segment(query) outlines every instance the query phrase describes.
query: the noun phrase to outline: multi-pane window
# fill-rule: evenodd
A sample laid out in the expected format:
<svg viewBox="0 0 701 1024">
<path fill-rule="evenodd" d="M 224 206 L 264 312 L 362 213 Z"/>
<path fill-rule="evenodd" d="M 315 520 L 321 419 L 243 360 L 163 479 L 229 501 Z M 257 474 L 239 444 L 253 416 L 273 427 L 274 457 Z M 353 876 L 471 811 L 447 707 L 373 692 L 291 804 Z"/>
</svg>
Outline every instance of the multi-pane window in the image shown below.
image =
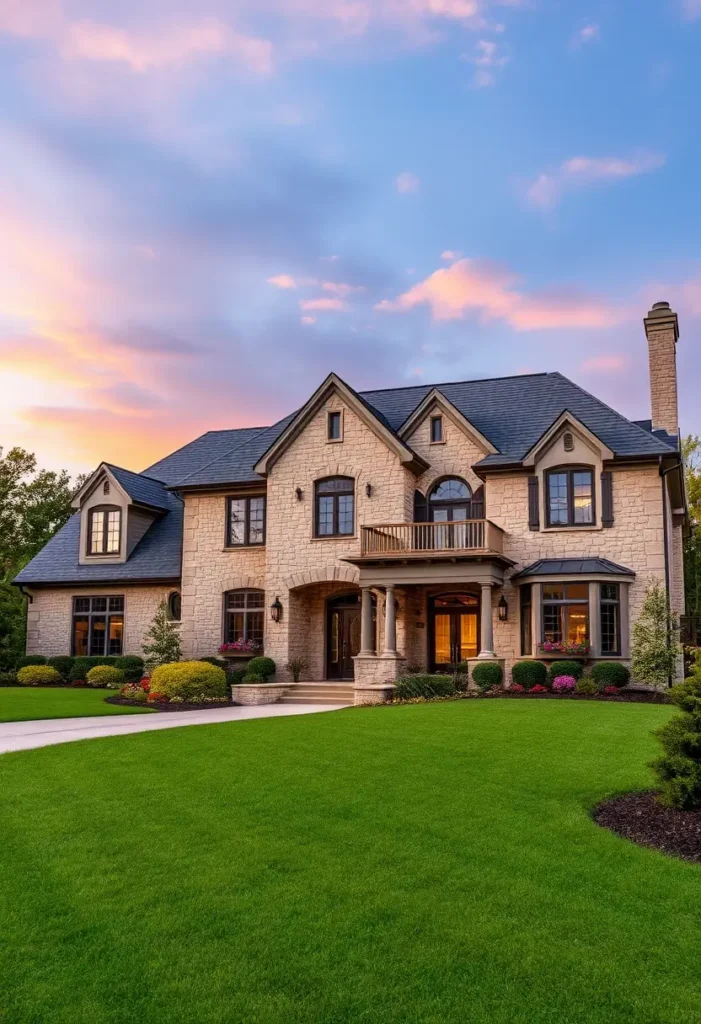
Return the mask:
<svg viewBox="0 0 701 1024">
<path fill-rule="evenodd" d="M 116 597 L 75 597 L 73 603 L 72 630 L 72 653 L 76 656 L 106 656 L 121 655 L 123 644 L 124 616 L 124 596 Z"/>
<path fill-rule="evenodd" d="M 521 619 L 520 624 L 521 654 L 525 656 L 533 654 L 532 627 L 532 584 L 526 584 L 521 587 L 520 594 L 520 609 Z"/>
<path fill-rule="evenodd" d="M 329 411 L 327 418 L 327 439 L 330 441 L 338 441 L 342 440 L 342 413 L 339 411 Z"/>
<path fill-rule="evenodd" d="M 121 530 L 121 510 L 116 507 L 102 507 L 90 509 L 88 524 L 88 543 L 87 550 L 89 555 L 118 554 L 120 550 Z"/>
<path fill-rule="evenodd" d="M 265 495 L 256 497 L 229 498 L 227 505 L 227 546 L 255 545 L 265 543 L 265 522 L 266 500 Z"/>
<path fill-rule="evenodd" d="M 431 443 L 441 443 L 443 440 L 443 420 L 442 416 L 432 416 L 430 422 L 430 437 Z"/>
<path fill-rule="evenodd" d="M 263 644 L 264 607 L 265 596 L 263 591 L 255 590 L 239 590 L 225 593 L 224 625 L 225 643 L 247 642 L 262 650 Z"/>
<path fill-rule="evenodd" d="M 335 477 L 319 481 L 315 484 L 315 533 L 317 537 L 327 537 L 352 535 L 354 531 L 354 479 L 345 477 Z"/>
<path fill-rule="evenodd" d="M 544 583 L 543 587 L 542 610 L 543 640 L 547 642 L 574 644 L 589 644 L 589 583 L 572 583 L 562 584 Z"/>
<path fill-rule="evenodd" d="M 581 526 L 594 524 L 594 486 L 592 469 L 558 469 L 546 473 L 547 509 L 547 526 Z"/>
<path fill-rule="evenodd" d="M 618 584 L 600 584 L 600 617 L 601 651 L 602 655 L 621 655 L 620 587 Z"/>
</svg>

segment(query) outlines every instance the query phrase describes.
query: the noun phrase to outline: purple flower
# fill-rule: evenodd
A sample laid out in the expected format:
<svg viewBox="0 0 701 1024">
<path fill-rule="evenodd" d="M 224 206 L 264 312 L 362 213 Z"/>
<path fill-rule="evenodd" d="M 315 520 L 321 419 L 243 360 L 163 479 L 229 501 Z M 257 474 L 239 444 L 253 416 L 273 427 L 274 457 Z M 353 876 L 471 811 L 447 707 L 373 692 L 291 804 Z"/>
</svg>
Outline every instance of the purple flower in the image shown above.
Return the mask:
<svg viewBox="0 0 701 1024">
<path fill-rule="evenodd" d="M 571 676 L 563 675 L 555 678 L 553 682 L 553 692 L 574 692 L 576 685 L 576 680 Z"/>
</svg>

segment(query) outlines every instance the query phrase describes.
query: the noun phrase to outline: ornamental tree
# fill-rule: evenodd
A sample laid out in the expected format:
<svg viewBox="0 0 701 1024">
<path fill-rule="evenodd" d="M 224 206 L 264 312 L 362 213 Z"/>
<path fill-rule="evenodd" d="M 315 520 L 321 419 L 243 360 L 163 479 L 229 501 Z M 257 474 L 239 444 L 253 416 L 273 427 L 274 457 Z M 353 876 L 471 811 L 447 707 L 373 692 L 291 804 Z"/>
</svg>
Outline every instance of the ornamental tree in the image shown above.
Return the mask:
<svg viewBox="0 0 701 1024">
<path fill-rule="evenodd" d="M 682 653 L 682 649 L 679 642 L 679 632 L 677 624 L 669 608 L 666 589 L 658 579 L 651 578 L 648 584 L 642 609 L 633 627 L 632 642 L 632 668 L 634 679 L 639 682 L 656 687 L 664 687 L 674 675 L 677 663 Z"/>
<path fill-rule="evenodd" d="M 670 700 L 682 711 L 656 732 L 664 749 L 664 754 L 650 765 L 656 773 L 660 783 L 660 801 L 679 810 L 696 810 L 701 808 L 701 656 L 697 653 L 692 675 L 682 683 L 672 687 L 669 693 Z"/>
<path fill-rule="evenodd" d="M 159 605 L 150 627 L 144 637 L 142 648 L 146 663 L 150 669 L 160 665 L 179 661 L 181 657 L 180 636 L 178 625 L 169 618 L 167 603 L 164 599 Z"/>
</svg>

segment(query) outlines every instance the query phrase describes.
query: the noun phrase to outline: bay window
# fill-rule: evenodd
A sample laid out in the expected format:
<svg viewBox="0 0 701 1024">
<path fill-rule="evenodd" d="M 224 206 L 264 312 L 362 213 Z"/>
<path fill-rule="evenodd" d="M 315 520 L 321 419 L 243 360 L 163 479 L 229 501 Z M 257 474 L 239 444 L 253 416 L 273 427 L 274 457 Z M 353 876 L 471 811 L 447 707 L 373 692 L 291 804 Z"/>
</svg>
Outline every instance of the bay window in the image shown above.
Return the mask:
<svg viewBox="0 0 701 1024">
<path fill-rule="evenodd" d="M 599 593 L 600 599 L 600 632 L 601 654 L 605 656 L 616 656 L 621 654 L 621 626 L 620 603 L 620 584 L 601 584 Z"/>
<path fill-rule="evenodd" d="M 542 594 L 542 638 L 544 642 L 587 645 L 589 641 L 589 583 L 568 583 L 564 584 L 544 583 Z"/>
</svg>

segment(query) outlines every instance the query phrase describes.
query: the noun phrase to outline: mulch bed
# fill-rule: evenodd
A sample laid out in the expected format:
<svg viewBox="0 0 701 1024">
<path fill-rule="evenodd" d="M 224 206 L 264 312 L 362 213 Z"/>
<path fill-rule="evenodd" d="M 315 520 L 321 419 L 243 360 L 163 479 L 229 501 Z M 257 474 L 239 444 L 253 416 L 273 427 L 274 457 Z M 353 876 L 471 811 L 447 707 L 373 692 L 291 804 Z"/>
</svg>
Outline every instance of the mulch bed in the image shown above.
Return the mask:
<svg viewBox="0 0 701 1024">
<path fill-rule="evenodd" d="M 592 816 L 598 824 L 639 845 L 655 849 L 668 855 L 701 864 L 701 811 L 681 811 L 658 804 L 655 792 L 643 792 L 623 795 L 604 802 L 595 809 Z"/>
<path fill-rule="evenodd" d="M 119 696 L 106 697 L 106 702 L 115 705 L 141 707 L 145 707 L 153 710 L 165 712 L 177 712 L 182 711 L 205 710 L 235 706 L 232 700 L 213 703 L 179 703 L 145 702 L 126 698 Z"/>
<path fill-rule="evenodd" d="M 493 693 L 488 692 L 482 696 L 513 699 L 566 700 L 572 700 L 641 703 L 664 704 L 669 703 L 667 696 L 663 693 L 643 691 L 619 691 L 616 695 L 600 694 L 556 694 L 551 692 L 532 694 L 527 692 L 521 693 L 508 690 L 503 690 Z"/>
</svg>

